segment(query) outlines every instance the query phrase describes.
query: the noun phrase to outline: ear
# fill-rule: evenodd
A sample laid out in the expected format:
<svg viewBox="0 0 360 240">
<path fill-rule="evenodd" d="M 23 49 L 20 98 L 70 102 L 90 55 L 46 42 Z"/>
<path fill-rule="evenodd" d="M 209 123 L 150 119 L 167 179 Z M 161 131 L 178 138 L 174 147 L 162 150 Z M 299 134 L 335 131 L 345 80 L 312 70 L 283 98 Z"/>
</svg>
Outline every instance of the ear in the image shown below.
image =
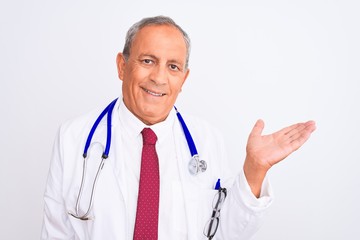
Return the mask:
<svg viewBox="0 0 360 240">
<path fill-rule="evenodd" d="M 118 53 L 116 60 L 117 68 L 118 72 L 118 76 L 120 80 L 123 80 L 125 69 L 126 63 L 125 58 L 122 53 Z"/>
<path fill-rule="evenodd" d="M 185 82 L 190 72 L 190 69 L 187 69 L 183 79 L 182 87 Z"/>
</svg>

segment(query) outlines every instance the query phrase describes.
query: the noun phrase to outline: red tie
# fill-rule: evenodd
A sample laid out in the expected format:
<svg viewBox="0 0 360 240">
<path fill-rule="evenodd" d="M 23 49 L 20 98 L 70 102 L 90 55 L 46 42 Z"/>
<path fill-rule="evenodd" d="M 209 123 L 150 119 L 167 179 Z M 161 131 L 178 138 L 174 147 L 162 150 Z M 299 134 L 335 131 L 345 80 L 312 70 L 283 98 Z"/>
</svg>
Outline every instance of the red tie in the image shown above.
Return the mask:
<svg viewBox="0 0 360 240">
<path fill-rule="evenodd" d="M 144 128 L 142 132 L 143 140 L 143 144 L 140 177 L 138 198 L 134 236 L 134 240 L 154 240 L 158 239 L 158 227 L 159 205 L 159 188 L 160 184 L 159 175 L 159 168 L 158 157 L 156 152 L 155 145 L 157 138 L 156 134 L 149 128 Z"/>
</svg>

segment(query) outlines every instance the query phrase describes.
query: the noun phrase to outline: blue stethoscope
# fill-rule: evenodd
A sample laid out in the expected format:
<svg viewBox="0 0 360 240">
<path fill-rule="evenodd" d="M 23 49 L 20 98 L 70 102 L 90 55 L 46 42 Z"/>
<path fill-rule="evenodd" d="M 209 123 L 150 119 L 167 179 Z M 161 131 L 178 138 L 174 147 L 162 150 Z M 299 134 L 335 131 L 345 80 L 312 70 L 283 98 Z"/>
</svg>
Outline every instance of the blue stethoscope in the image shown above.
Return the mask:
<svg viewBox="0 0 360 240">
<path fill-rule="evenodd" d="M 81 183 L 78 195 L 75 209 L 75 213 L 69 212 L 70 215 L 78 219 L 83 220 L 90 220 L 89 215 L 92 208 L 95 189 L 98 178 L 105 162 L 104 160 L 108 158 L 109 153 L 111 144 L 111 135 L 112 113 L 115 105 L 118 99 L 115 99 L 103 110 L 96 120 L 94 124 L 91 129 L 86 142 L 83 154 L 84 161 L 83 164 L 83 170 Z M 89 206 L 85 214 L 80 214 L 80 210 L 79 205 L 82 195 L 83 191 L 83 187 L 85 179 L 87 164 L 87 153 L 91 143 L 92 138 L 99 124 L 105 115 L 107 115 L 107 130 L 106 145 L 104 151 L 102 155 L 100 164 L 96 173 L 91 192 Z M 191 154 L 191 160 L 189 161 L 188 168 L 190 174 L 195 175 L 201 172 L 205 172 L 207 168 L 207 164 L 204 160 L 200 160 L 195 144 L 191 135 L 181 115 L 178 111 L 174 105 L 174 109 L 176 110 L 176 114 L 181 125 Z"/>
</svg>

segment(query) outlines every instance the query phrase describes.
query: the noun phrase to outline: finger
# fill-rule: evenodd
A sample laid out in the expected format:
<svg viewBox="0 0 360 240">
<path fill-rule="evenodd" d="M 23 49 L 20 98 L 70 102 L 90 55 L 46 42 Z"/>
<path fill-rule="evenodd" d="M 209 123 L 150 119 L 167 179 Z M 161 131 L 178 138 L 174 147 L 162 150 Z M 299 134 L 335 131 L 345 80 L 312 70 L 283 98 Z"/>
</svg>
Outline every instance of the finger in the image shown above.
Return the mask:
<svg viewBox="0 0 360 240">
<path fill-rule="evenodd" d="M 275 134 L 282 135 L 286 135 L 294 129 L 295 129 L 301 125 L 301 123 L 297 123 L 292 125 L 291 125 L 280 130 L 275 133 Z"/>
<path fill-rule="evenodd" d="M 289 135 L 293 134 L 291 132 L 296 129 L 299 128 L 301 129 L 310 125 L 315 125 L 315 122 L 311 120 L 309 121 L 308 121 L 304 123 L 297 123 L 289 126 L 282 129 L 275 133 L 282 135 L 286 135 L 291 134 Z"/>
<path fill-rule="evenodd" d="M 285 137 L 291 140 L 291 139 L 295 139 L 300 135 L 302 134 L 302 130 L 303 132 L 306 128 L 306 125 L 303 123 L 298 123 L 296 127 L 292 129 L 288 132 L 284 134 L 284 138 Z"/>
<path fill-rule="evenodd" d="M 295 151 L 301 147 L 309 138 L 311 134 L 312 133 L 308 132 L 303 134 L 302 135 L 295 139 L 290 142 L 291 148 L 292 146 L 293 151 Z"/>
<path fill-rule="evenodd" d="M 295 137 L 293 138 L 292 139 L 290 143 L 294 151 L 301 147 L 309 138 L 310 137 L 312 132 L 316 129 L 314 122 L 312 123 L 307 125 L 304 130 Z"/>
<path fill-rule="evenodd" d="M 315 122 L 313 121 L 307 121 L 309 122 L 302 123 L 298 125 L 295 129 L 293 129 L 285 135 L 287 136 L 291 139 L 295 139 L 302 134 L 307 131 L 311 133 L 316 129 Z"/>
<path fill-rule="evenodd" d="M 282 144 L 288 144 L 292 145 L 292 142 L 297 140 L 300 137 L 308 132 L 311 133 L 315 130 L 315 123 L 312 121 L 307 121 L 309 122 L 296 124 L 298 126 L 289 132 L 285 133 L 285 135 L 280 134 L 278 135 L 279 139 L 283 139 L 280 141 L 284 143 Z"/>
<path fill-rule="evenodd" d="M 261 136 L 262 132 L 264 128 L 264 121 L 260 119 L 255 123 L 255 124 L 250 134 L 250 136 Z"/>
<path fill-rule="evenodd" d="M 305 123 L 306 126 L 309 130 L 310 131 L 312 132 L 316 130 L 316 122 L 312 120 L 309 121 Z"/>
<path fill-rule="evenodd" d="M 298 132 L 297 132 L 290 136 L 285 140 L 284 139 L 285 144 L 286 142 L 290 144 L 292 147 L 296 147 L 297 148 L 301 146 L 309 137 L 312 131 L 309 130 L 305 128 L 304 129 Z M 299 144 L 301 145 L 297 147 L 297 144 Z"/>
</svg>

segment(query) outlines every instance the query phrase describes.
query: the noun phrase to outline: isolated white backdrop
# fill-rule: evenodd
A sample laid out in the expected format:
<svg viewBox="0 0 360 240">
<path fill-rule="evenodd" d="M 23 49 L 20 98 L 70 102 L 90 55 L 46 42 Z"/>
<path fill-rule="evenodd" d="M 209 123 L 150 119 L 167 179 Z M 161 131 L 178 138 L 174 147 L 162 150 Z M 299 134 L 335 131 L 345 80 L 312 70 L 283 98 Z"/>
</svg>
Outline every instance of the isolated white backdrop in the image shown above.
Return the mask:
<svg viewBox="0 0 360 240">
<path fill-rule="evenodd" d="M 42 219 L 43 195 L 54 137 L 57 129 L 62 122 L 96 107 L 104 105 L 117 96 L 122 88 L 117 77 L 115 59 L 117 52 L 122 50 L 126 30 L 136 21 L 148 16 L 169 15 L 190 34 L 193 46 L 190 61 L 191 72 L 176 105 L 184 112 L 199 115 L 221 129 L 228 144 L 229 157 L 237 157 L 241 168 L 247 136 L 257 118 L 265 119 L 265 132 L 269 133 L 296 122 L 312 119 L 317 122 L 318 129 L 302 149 L 272 169 L 270 175 L 276 198 L 263 226 L 253 239 L 258 240 L 359 239 L 360 189 L 359 125 L 360 55 L 359 1 L 314 0 L 310 1 L 176 1 L 90 1 L 0 0 L 0 105 L 1 115 L 0 150 L 0 239 L 39 239 Z"/>
</svg>

